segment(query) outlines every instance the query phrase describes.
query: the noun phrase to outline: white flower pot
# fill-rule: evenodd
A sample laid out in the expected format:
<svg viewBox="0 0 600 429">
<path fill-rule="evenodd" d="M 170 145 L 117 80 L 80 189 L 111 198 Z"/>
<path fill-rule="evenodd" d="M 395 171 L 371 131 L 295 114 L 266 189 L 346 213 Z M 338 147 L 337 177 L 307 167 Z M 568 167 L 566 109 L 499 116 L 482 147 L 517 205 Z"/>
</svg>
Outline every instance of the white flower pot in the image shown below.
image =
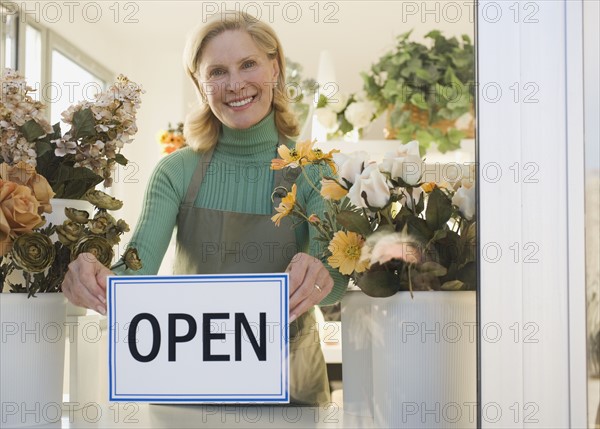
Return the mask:
<svg viewBox="0 0 600 429">
<path fill-rule="evenodd" d="M 2 329 L 0 348 L 0 427 L 28 427 L 36 425 L 60 422 L 62 414 L 64 359 L 65 345 L 65 334 L 66 300 L 62 293 L 38 293 L 35 298 L 27 298 L 27 294 L 1 293 L 0 298 L 0 325 Z"/>
<path fill-rule="evenodd" d="M 363 320 L 359 326 L 342 322 L 342 331 L 372 332 L 363 338 L 368 342 L 361 348 L 371 347 L 371 362 L 353 370 L 343 370 L 344 399 L 358 383 L 369 383 L 368 377 L 372 376 L 372 404 L 361 405 L 365 407 L 372 406 L 375 427 L 446 428 L 467 428 L 476 426 L 476 296 L 474 291 L 454 292 L 414 292 L 414 300 L 407 291 L 382 299 L 367 298 L 364 303 L 369 309 L 358 309 L 362 313 L 371 312 L 370 320 Z M 346 350 L 345 335 L 343 341 L 343 365 L 353 358 L 348 355 L 353 349 Z M 355 304 L 350 301 L 350 308 L 343 309 L 353 297 L 350 295 L 342 301 L 342 313 L 350 311 Z"/>
<path fill-rule="evenodd" d="M 372 360 L 372 339 L 371 306 L 375 299 L 368 296 L 359 290 L 349 290 L 343 298 L 341 309 L 342 343 L 342 356 L 343 405 L 344 413 L 357 416 L 373 417 L 373 404 L 372 400 L 373 392 L 372 374 L 371 369 L 373 365 Z"/>
</svg>

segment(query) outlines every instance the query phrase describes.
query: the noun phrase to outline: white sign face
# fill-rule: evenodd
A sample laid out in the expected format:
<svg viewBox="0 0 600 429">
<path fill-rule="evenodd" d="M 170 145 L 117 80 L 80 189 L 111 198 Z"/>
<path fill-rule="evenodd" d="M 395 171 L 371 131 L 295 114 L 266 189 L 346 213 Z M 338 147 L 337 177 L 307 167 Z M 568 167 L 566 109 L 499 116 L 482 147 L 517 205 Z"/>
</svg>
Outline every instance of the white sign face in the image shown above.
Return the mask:
<svg viewBox="0 0 600 429">
<path fill-rule="evenodd" d="M 288 274 L 258 274 L 250 275 L 131 276 L 108 277 L 109 369 L 109 400 L 162 403 L 289 403 L 288 322 Z"/>
</svg>

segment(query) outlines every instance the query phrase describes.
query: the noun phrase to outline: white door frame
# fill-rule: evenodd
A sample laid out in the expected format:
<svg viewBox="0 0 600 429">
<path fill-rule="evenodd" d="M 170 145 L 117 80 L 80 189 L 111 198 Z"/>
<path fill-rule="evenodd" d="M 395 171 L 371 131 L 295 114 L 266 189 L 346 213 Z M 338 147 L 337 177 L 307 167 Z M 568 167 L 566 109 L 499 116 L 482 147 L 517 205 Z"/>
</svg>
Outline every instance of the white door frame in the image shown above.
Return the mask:
<svg viewBox="0 0 600 429">
<path fill-rule="evenodd" d="M 480 427 L 537 428 L 587 428 L 586 403 L 584 209 L 582 0 L 490 1 L 479 1 L 477 29 L 478 64 L 478 130 L 479 202 L 481 269 L 479 302 L 480 350 Z"/>
</svg>

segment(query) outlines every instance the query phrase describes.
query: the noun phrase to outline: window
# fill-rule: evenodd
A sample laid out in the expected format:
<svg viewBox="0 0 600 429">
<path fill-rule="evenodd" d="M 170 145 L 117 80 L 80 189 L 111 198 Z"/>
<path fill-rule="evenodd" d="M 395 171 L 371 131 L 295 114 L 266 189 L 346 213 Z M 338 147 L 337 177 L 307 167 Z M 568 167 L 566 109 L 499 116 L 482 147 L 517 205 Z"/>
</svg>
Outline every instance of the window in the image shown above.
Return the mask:
<svg viewBox="0 0 600 429">
<path fill-rule="evenodd" d="M 29 24 L 27 24 L 25 34 L 25 77 L 29 86 L 37 90 L 31 94 L 33 98 L 39 101 L 42 85 L 42 32 L 36 28 Z"/>
<path fill-rule="evenodd" d="M 15 10 L 10 9 L 4 5 L 0 5 L 0 18 L 2 25 L 0 28 L 0 44 L 2 53 L 0 56 L 0 68 L 3 69 L 7 67 L 15 69 L 17 65 L 17 54 L 18 16 Z"/>
</svg>

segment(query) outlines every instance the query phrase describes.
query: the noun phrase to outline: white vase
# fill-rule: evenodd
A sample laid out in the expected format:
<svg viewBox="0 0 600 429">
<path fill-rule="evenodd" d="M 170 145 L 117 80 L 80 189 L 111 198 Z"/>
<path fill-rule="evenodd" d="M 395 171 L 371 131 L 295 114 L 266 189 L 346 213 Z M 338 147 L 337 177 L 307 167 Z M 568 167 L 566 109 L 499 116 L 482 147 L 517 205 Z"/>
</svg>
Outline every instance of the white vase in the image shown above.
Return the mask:
<svg viewBox="0 0 600 429">
<path fill-rule="evenodd" d="M 65 337 L 66 300 L 62 293 L 41 293 L 29 299 L 25 293 L 1 293 L 0 298 L 0 326 L 2 326 L 2 337 L 0 345 L 0 427 L 23 427 L 60 422 L 62 414 Z"/>
<path fill-rule="evenodd" d="M 45 214 L 47 224 L 61 225 L 67 218 L 64 212 L 65 208 L 74 208 L 78 210 L 84 210 L 88 212 L 92 218 L 94 214 L 94 208 L 92 204 L 85 200 L 71 199 L 62 199 L 57 198 L 49 200 L 53 210 L 52 213 Z M 75 306 L 71 302 L 67 302 L 67 316 L 81 316 L 87 314 L 87 309 L 83 307 Z M 53 240 L 58 240 L 58 237 L 54 235 Z"/>
<path fill-rule="evenodd" d="M 341 308 L 342 343 L 342 355 L 343 408 L 344 413 L 356 416 L 373 417 L 373 397 L 372 366 L 372 341 L 371 304 L 376 299 L 365 295 L 361 290 L 349 290 L 343 297 Z"/>
<path fill-rule="evenodd" d="M 344 399 L 348 393 L 348 389 L 361 383 L 369 383 L 368 376 L 372 375 L 372 408 L 375 427 L 446 428 L 468 428 L 476 426 L 476 337 L 476 295 L 474 291 L 432 292 L 415 292 L 412 300 L 408 292 L 402 292 L 388 298 L 370 298 L 364 303 L 369 309 L 352 309 L 352 301 L 347 311 L 367 313 L 370 309 L 370 320 L 359 322 L 369 327 L 342 323 L 342 330 L 361 331 L 369 330 L 371 334 L 363 336 L 371 348 L 371 362 L 356 370 L 344 371 Z M 355 346 L 346 351 L 345 335 L 343 341 L 343 363 L 354 358 L 347 356 Z M 362 387 L 362 397 L 368 387 Z M 342 308 L 348 301 L 344 298 Z"/>
</svg>

